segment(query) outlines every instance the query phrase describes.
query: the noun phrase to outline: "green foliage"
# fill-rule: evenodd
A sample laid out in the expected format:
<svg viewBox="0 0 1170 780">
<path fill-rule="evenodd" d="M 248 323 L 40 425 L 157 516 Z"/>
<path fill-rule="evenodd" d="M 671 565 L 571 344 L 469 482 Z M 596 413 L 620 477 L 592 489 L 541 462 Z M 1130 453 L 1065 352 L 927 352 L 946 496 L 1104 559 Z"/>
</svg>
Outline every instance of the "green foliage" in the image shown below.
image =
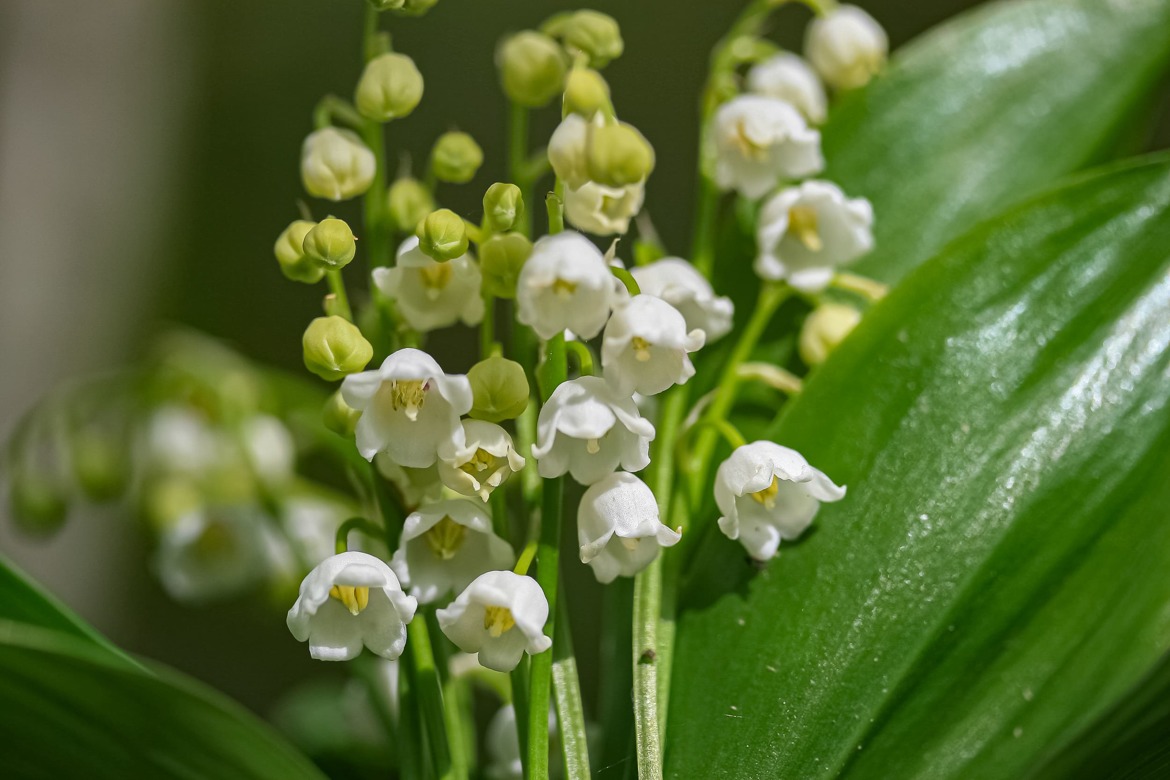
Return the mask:
<svg viewBox="0 0 1170 780">
<path fill-rule="evenodd" d="M 996 3 L 943 25 L 897 52 L 886 75 L 836 106 L 824 131 L 825 177 L 840 184 L 851 196 L 867 196 L 874 204 L 877 249 L 854 268 L 858 273 L 893 283 L 976 222 L 991 216 L 1068 173 L 1110 156 L 1114 142 L 1131 127 L 1170 61 L 1170 1 L 1140 0 L 1125 3 L 1096 0 L 1030 0 Z"/>
<path fill-rule="evenodd" d="M 4 735 L 4 772 L 12 777 L 161 778 L 322 778 L 318 771 L 252 715 L 214 691 L 167 669 L 146 669 L 116 649 L 85 624 L 0 560 L 0 702 L 0 730 Z"/>
<path fill-rule="evenodd" d="M 824 507 L 813 532 L 755 577 L 737 546 L 714 533 L 706 539 L 695 581 L 685 590 L 668 733 L 668 777 L 809 777 L 1017 777 L 1034 767 L 1040 757 L 1087 726 L 1148 672 L 1170 646 L 1170 579 L 1154 575 L 1170 558 L 1170 530 L 1162 511 L 1170 501 L 1170 336 L 1170 164 L 1163 158 L 1080 180 L 971 232 L 902 283 L 821 368 L 782 418 L 775 437 L 851 488 L 845 501 Z"/>
</svg>

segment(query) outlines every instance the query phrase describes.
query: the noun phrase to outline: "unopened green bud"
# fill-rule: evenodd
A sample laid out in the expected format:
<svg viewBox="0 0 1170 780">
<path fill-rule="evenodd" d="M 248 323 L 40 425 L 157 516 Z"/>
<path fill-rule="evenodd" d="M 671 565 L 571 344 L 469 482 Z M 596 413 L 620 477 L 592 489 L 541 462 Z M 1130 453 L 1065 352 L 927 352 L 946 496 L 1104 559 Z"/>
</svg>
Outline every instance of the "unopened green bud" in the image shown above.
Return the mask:
<svg viewBox="0 0 1170 780">
<path fill-rule="evenodd" d="M 355 105 L 362 115 L 375 121 L 384 122 L 409 115 L 421 100 L 424 88 L 423 78 L 411 57 L 400 53 L 387 53 L 378 56 L 368 62 L 361 76 L 355 91 Z"/>
<path fill-rule="evenodd" d="M 437 4 L 438 0 L 404 0 L 395 8 L 391 9 L 396 13 L 403 16 L 422 16 L 433 7 Z"/>
<path fill-rule="evenodd" d="M 342 220 L 330 217 L 323 220 L 307 232 L 303 244 L 303 250 L 308 259 L 326 270 L 343 268 L 353 260 L 356 252 L 356 244 L 354 236 L 348 225 Z"/>
<path fill-rule="evenodd" d="M 400 233 L 413 232 L 420 221 L 435 208 L 433 197 L 423 184 L 414 178 L 406 177 L 397 180 L 390 186 L 387 197 L 389 215 L 395 229 Z"/>
<path fill-rule="evenodd" d="M 327 381 L 336 381 L 365 368 L 373 356 L 373 349 L 357 327 L 347 320 L 337 316 L 327 316 L 314 319 L 305 331 L 303 338 L 303 355 L 306 368 Z"/>
<path fill-rule="evenodd" d="M 861 313 L 856 309 L 846 305 L 834 303 L 827 303 L 817 307 L 806 319 L 799 335 L 798 348 L 802 360 L 809 366 L 817 366 L 824 362 L 836 348 L 861 321 Z"/>
<path fill-rule="evenodd" d="M 87 430 L 75 432 L 70 443 L 70 456 L 74 477 L 86 496 L 97 503 L 114 500 L 123 494 L 128 483 L 129 475 L 125 463 L 125 455 L 109 438 Z"/>
<path fill-rule="evenodd" d="M 51 480 L 26 470 L 14 474 L 11 483 L 9 500 L 12 517 L 21 529 L 30 534 L 47 535 L 54 533 L 63 525 L 68 513 L 68 502 L 60 487 Z"/>
<path fill-rule="evenodd" d="M 521 233 L 510 232 L 493 235 L 479 246 L 479 256 L 483 290 L 494 297 L 509 299 L 515 298 L 517 279 L 520 272 L 531 253 L 533 245 L 529 239 Z"/>
<path fill-rule="evenodd" d="M 441 181 L 452 183 L 466 183 L 472 179 L 483 162 L 483 151 L 468 133 L 452 131 L 443 134 L 436 142 L 431 152 L 431 165 L 434 175 Z"/>
<path fill-rule="evenodd" d="M 483 201 L 483 213 L 488 226 L 494 231 L 501 232 L 515 229 L 524 216 L 525 206 L 520 188 L 510 183 L 494 183 L 486 192 Z"/>
<path fill-rule="evenodd" d="M 608 111 L 612 107 L 609 86 L 599 72 L 588 68 L 573 68 L 567 77 L 564 95 L 564 112 L 577 114 L 590 120 L 598 111 Z"/>
<path fill-rule="evenodd" d="M 590 66 L 596 68 L 604 67 L 623 53 L 624 45 L 617 21 L 611 16 L 592 10 L 580 10 L 559 21 L 559 31 L 565 46 L 570 52 L 577 51 L 584 53 L 588 57 Z"/>
<path fill-rule="evenodd" d="M 465 224 L 461 218 L 449 209 L 439 209 L 427 215 L 417 226 L 416 234 L 419 239 L 419 247 L 422 252 L 433 259 L 442 262 L 457 258 L 466 253 L 469 245 Z"/>
<path fill-rule="evenodd" d="M 347 405 L 342 397 L 340 389 L 327 400 L 323 410 L 323 422 L 326 428 L 344 438 L 353 437 L 356 424 L 362 413 Z"/>
<path fill-rule="evenodd" d="M 274 247 L 275 256 L 285 277 L 291 280 L 311 284 L 318 282 L 324 275 L 325 269 L 305 256 L 303 247 L 305 237 L 317 223 L 303 220 L 297 220 L 289 225 L 279 236 Z"/>
<path fill-rule="evenodd" d="M 563 91 L 566 71 L 566 59 L 564 51 L 551 37 L 538 32 L 529 30 L 520 32 L 505 39 L 497 51 L 497 65 L 499 69 L 503 90 L 510 100 L 522 106 L 537 107 L 543 106 Z"/>
<path fill-rule="evenodd" d="M 530 389 L 523 367 L 516 362 L 497 355 L 476 363 L 468 372 L 467 377 L 472 387 L 473 403 L 470 413 L 471 418 L 497 423 L 519 417 L 528 406 Z"/>
<path fill-rule="evenodd" d="M 589 136 L 587 151 L 588 172 L 591 179 L 605 186 L 622 187 L 644 181 L 653 170 L 655 163 L 654 149 L 636 128 L 626 123 L 615 123 L 593 129 Z"/>
</svg>

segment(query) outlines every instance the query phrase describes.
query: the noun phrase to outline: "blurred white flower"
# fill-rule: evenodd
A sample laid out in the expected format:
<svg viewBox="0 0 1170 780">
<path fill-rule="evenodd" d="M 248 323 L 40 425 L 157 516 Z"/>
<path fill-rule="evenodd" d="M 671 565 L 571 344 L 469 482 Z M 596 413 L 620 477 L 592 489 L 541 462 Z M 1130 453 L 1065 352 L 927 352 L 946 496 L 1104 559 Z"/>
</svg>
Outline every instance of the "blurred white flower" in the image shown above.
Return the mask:
<svg viewBox="0 0 1170 780">
<path fill-rule="evenodd" d="M 403 593 L 396 575 L 383 560 L 362 552 L 350 551 L 329 557 L 312 570 L 302 582 L 299 597 L 287 615 L 287 626 L 297 641 L 308 641 L 311 655 L 315 659 L 333 661 L 349 660 L 360 654 L 363 645 L 376 655 L 390 659 L 398 658 L 404 649 L 407 635 L 406 625 L 414 616 L 417 606 L 416 599 Z"/>
<path fill-rule="evenodd" d="M 507 542 L 494 534 L 490 515 L 481 503 L 456 498 L 431 504 L 413 512 L 406 518 L 398 547 L 391 562 L 391 566 L 412 595 L 422 603 L 430 603 L 438 600 L 452 591 L 461 591 L 475 578 L 486 571 L 510 567 L 515 561 L 514 551 Z"/>
<path fill-rule="evenodd" d="M 788 282 L 792 287 L 805 292 L 818 292 L 829 284 L 837 267 L 854 261 L 872 249 L 874 242 L 872 233 L 873 213 L 871 205 L 864 198 L 848 199 L 838 187 L 830 182 L 813 180 L 782 190 L 766 202 L 761 212 L 757 229 L 758 255 L 755 262 L 755 271 L 763 279 Z"/>
<path fill-rule="evenodd" d="M 251 467 L 259 479 L 268 484 L 273 485 L 285 482 L 292 478 L 295 469 L 296 449 L 291 433 L 281 420 L 269 415 L 254 415 L 244 422 L 242 428 L 242 441 Z"/>
<path fill-rule="evenodd" d="M 268 547 L 266 520 L 254 507 L 242 505 L 219 507 L 201 506 L 183 514 L 160 530 L 159 541 L 154 560 L 154 569 L 165 591 L 177 601 L 198 604 L 231 596 L 244 591 L 260 582 L 267 575 Z"/>
<path fill-rule="evenodd" d="M 593 484 L 620 467 L 628 471 L 639 471 L 649 463 L 649 443 L 655 436 L 654 426 L 641 416 L 632 398 L 619 395 L 604 379 L 587 376 L 565 382 L 558 386 L 540 412 L 537 424 L 537 440 L 531 452 L 538 461 L 538 471 L 543 478 L 552 478 L 568 473 L 581 484 Z"/>
<path fill-rule="evenodd" d="M 610 314 L 615 298 L 614 279 L 601 252 L 586 238 L 577 232 L 568 231 L 546 236 L 537 241 L 530 256 L 519 273 L 517 284 L 517 320 L 533 328 L 542 339 L 549 339 L 567 329 L 584 339 L 592 338 L 600 332 Z"/>
<path fill-rule="evenodd" d="M 789 102 L 812 124 L 823 124 L 827 115 L 827 97 L 820 78 L 803 58 L 790 52 L 781 52 L 753 66 L 748 72 L 747 83 L 750 92 Z"/>
<path fill-rule="evenodd" d="M 688 332 L 685 319 L 675 308 L 662 299 L 641 293 L 616 308 L 605 330 L 601 352 L 601 360 L 607 380 L 619 395 L 630 395 L 635 392 L 644 395 L 655 395 L 676 384 L 684 384 L 696 372 L 687 354 L 701 349 L 705 341 L 704 331 L 696 329 Z"/>
<path fill-rule="evenodd" d="M 630 271 L 642 292 L 662 299 L 673 306 L 683 315 L 688 330 L 698 329 L 704 331 L 708 344 L 727 334 L 731 330 L 734 306 L 731 300 L 724 296 L 716 296 L 710 282 L 687 261 L 676 257 L 666 257 L 644 266 L 636 266 Z"/>
<path fill-rule="evenodd" d="M 499 486 L 513 473 L 520 471 L 526 460 L 516 452 L 511 436 L 500 425 L 478 420 L 466 419 L 462 421 L 465 443 L 461 447 L 447 442 L 439 448 L 438 474 L 446 486 L 460 494 L 470 496 L 479 496 L 482 501 L 488 501 L 492 491 Z"/>
<path fill-rule="evenodd" d="M 304 187 L 310 195 L 335 201 L 347 200 L 365 193 L 372 184 L 376 169 L 375 156 L 356 133 L 349 130 L 328 127 L 310 133 L 304 140 L 301 156 L 301 174 Z"/>
<path fill-rule="evenodd" d="M 827 84 L 836 89 L 852 89 L 864 86 L 882 68 L 888 53 L 888 36 L 879 23 L 863 9 L 853 5 L 841 5 L 824 16 L 815 18 L 806 29 L 805 54 Z"/>
<path fill-rule="evenodd" d="M 422 469 L 435 463 L 439 446 L 445 443 L 462 447 L 464 440 L 459 418 L 472 408 L 472 394 L 470 384 L 465 375 L 447 375 L 430 355 L 417 349 L 406 348 L 390 354 L 378 369 L 347 376 L 341 386 L 342 397 L 347 405 L 361 413 L 355 429 L 357 447 L 362 456 L 371 461 L 377 452 L 385 452 L 397 465 Z"/>
<path fill-rule="evenodd" d="M 490 721 L 485 734 L 485 746 L 488 758 L 486 773 L 489 780 L 523 780 L 523 769 L 516 715 L 512 704 L 506 704 L 500 708 Z M 557 721 L 555 711 L 550 707 L 548 722 L 550 744 L 557 739 Z M 556 768 L 550 767 L 554 772 Z"/>
<path fill-rule="evenodd" d="M 645 182 L 640 182 L 622 187 L 610 187 L 594 182 L 586 182 L 576 188 L 566 187 L 564 198 L 565 217 L 573 225 L 583 231 L 600 236 L 627 233 L 631 219 L 641 210 L 645 196 Z"/>
<path fill-rule="evenodd" d="M 765 561 L 775 556 L 781 540 L 795 540 L 811 524 L 822 502 L 836 502 L 845 496 L 845 488 L 836 485 L 825 474 L 814 468 L 797 451 L 766 441 L 758 441 L 737 448 L 719 467 L 716 474 L 714 492 L 717 505 L 722 515 L 718 521 L 719 528 L 730 538 L 741 542 L 752 558 Z"/>
<path fill-rule="evenodd" d="M 798 341 L 798 350 L 802 360 L 809 366 L 817 366 L 824 362 L 836 348 L 860 322 L 862 317 L 861 312 L 851 306 L 835 303 L 826 303 L 820 305 L 809 314 L 802 326 Z"/>
<path fill-rule="evenodd" d="M 146 462 L 152 470 L 174 473 L 198 474 L 216 463 L 221 453 L 218 437 L 202 415 L 187 407 L 176 405 L 165 405 L 153 411 L 147 424 L 146 437 Z"/>
<path fill-rule="evenodd" d="M 759 198 L 778 185 L 782 180 L 802 178 L 819 172 L 824 167 L 819 132 L 810 128 L 803 117 L 792 105 L 774 98 L 757 95 L 740 95 L 720 106 L 713 119 L 712 139 L 714 146 L 714 181 L 723 190 L 735 189 L 746 198 Z"/>
<path fill-rule="evenodd" d="M 525 652 L 532 655 L 547 651 L 553 641 L 542 632 L 548 617 L 549 606 L 542 589 L 532 578 L 507 571 L 490 571 L 479 576 L 447 607 L 436 612 L 441 629 L 450 640 L 465 652 L 478 653 L 479 663 L 487 668 L 506 673 L 515 668 Z"/>
<path fill-rule="evenodd" d="M 485 309 L 480 293 L 482 277 L 479 267 L 469 253 L 444 262 L 439 262 L 429 257 L 419 249 L 419 238 L 412 236 L 403 241 L 398 250 L 396 266 L 375 269 L 372 274 L 373 282 L 384 295 L 398 302 L 398 308 L 409 325 L 416 330 L 427 331 L 449 326 L 461 321 L 468 325 L 477 325 L 482 319 Z"/>
<path fill-rule="evenodd" d="M 658 555 L 661 547 L 672 546 L 679 541 L 681 535 L 660 522 L 657 503 L 652 490 L 633 474 L 618 472 L 609 475 L 586 490 L 580 502 L 577 519 L 581 561 L 590 566 L 599 582 L 609 583 L 619 576 L 633 576 L 651 563 Z"/>
</svg>

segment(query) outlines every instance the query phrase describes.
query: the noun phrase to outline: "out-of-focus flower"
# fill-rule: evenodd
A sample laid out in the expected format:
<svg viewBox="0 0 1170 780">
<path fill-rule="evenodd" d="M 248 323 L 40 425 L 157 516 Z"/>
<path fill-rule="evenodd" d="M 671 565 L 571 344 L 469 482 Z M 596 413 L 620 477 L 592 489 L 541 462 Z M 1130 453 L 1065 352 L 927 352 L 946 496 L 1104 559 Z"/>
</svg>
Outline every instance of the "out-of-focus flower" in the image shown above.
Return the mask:
<svg viewBox="0 0 1170 780">
<path fill-rule="evenodd" d="M 688 330 L 700 329 L 705 333 L 707 344 L 722 337 L 731 330 L 734 306 L 731 300 L 724 296 L 716 296 L 711 284 L 688 261 L 675 257 L 666 257 L 644 266 L 636 266 L 630 271 L 643 293 L 663 299 L 683 315 Z"/>
<path fill-rule="evenodd" d="M 827 115 L 827 97 L 820 79 L 807 62 L 798 55 L 783 51 L 757 64 L 750 69 L 747 79 L 748 89 L 753 93 L 771 97 L 791 103 L 811 124 L 823 124 Z"/>
<path fill-rule="evenodd" d="M 784 180 L 802 178 L 819 172 L 824 164 L 820 146 L 820 133 L 809 127 L 801 114 L 788 103 L 774 98 L 757 95 L 741 95 L 720 106 L 713 119 L 712 138 L 714 149 L 714 178 L 717 185 L 724 190 L 734 189 L 747 198 L 759 198 Z"/>
<path fill-rule="evenodd" d="M 827 84 L 837 89 L 854 89 L 864 86 L 882 68 L 888 53 L 888 36 L 879 23 L 863 9 L 853 5 L 842 5 L 822 16 L 814 19 L 806 30 L 805 52 L 810 62 Z"/>
</svg>

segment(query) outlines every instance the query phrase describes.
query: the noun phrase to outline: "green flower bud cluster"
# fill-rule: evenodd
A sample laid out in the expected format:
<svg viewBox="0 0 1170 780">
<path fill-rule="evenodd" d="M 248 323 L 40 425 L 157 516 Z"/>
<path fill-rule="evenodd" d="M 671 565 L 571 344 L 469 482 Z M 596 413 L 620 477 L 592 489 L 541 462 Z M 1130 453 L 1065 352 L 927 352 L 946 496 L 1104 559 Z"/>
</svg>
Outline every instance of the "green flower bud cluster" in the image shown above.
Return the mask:
<svg viewBox="0 0 1170 780">
<path fill-rule="evenodd" d="M 310 323 L 303 336 L 303 357 L 306 368 L 318 376 L 328 381 L 337 381 L 349 374 L 361 371 L 373 357 L 373 348 L 356 326 L 339 316 L 318 317 Z"/>
<path fill-rule="evenodd" d="M 519 417 L 528 406 L 530 390 L 528 381 L 523 368 L 519 363 L 499 356 L 493 356 L 477 363 L 468 371 L 467 378 L 471 385 L 473 402 L 470 414 L 471 418 L 497 423 Z"/>
<path fill-rule="evenodd" d="M 367 63 L 355 91 L 355 104 L 359 112 L 368 119 L 385 122 L 406 116 L 412 112 L 421 100 L 424 88 L 423 78 L 411 57 L 398 53 L 386 53 L 374 58 Z"/>
<path fill-rule="evenodd" d="M 523 233 L 506 232 L 495 234 L 479 245 L 479 258 L 483 290 L 494 297 L 509 299 L 515 298 L 517 279 L 520 272 L 531 253 L 534 245 Z"/>
<path fill-rule="evenodd" d="M 285 277 L 293 281 L 313 284 L 321 280 L 325 273 L 325 268 L 306 257 L 303 247 L 305 238 L 316 223 L 304 220 L 297 220 L 290 224 L 277 238 L 274 249 L 274 254 Z"/>
<path fill-rule="evenodd" d="M 501 232 L 516 229 L 521 222 L 525 213 L 525 206 L 520 188 L 513 184 L 497 182 L 489 187 L 483 199 L 483 213 L 486 226 L 494 232 Z"/>
<path fill-rule="evenodd" d="M 572 55 L 580 55 L 586 58 L 591 68 L 602 68 L 621 55 L 624 50 L 624 44 L 618 23 L 613 17 L 593 10 L 582 10 L 555 15 L 542 25 L 542 31 L 551 36 L 561 40 L 566 50 Z"/>
<path fill-rule="evenodd" d="M 465 254 L 469 246 L 466 227 L 463 219 L 449 209 L 439 209 L 427 215 L 417 226 L 416 234 L 419 239 L 419 247 L 422 252 L 436 261 L 443 262 L 457 258 Z"/>
<path fill-rule="evenodd" d="M 510 100 L 522 106 L 531 107 L 542 107 L 562 92 L 564 86 L 568 59 L 563 49 L 554 39 L 540 32 L 526 30 L 506 38 L 499 47 L 496 58 L 503 90 Z"/>
<path fill-rule="evenodd" d="M 439 181 L 458 184 L 468 182 L 474 177 L 484 160 L 483 151 L 470 135 L 464 132 L 453 131 L 442 134 L 436 142 L 431 153 L 431 171 Z"/>
<path fill-rule="evenodd" d="M 348 224 L 341 220 L 332 217 L 322 220 L 309 230 L 303 241 L 303 248 L 306 258 L 326 270 L 342 269 L 352 261 L 356 253 L 356 240 Z"/>
</svg>

